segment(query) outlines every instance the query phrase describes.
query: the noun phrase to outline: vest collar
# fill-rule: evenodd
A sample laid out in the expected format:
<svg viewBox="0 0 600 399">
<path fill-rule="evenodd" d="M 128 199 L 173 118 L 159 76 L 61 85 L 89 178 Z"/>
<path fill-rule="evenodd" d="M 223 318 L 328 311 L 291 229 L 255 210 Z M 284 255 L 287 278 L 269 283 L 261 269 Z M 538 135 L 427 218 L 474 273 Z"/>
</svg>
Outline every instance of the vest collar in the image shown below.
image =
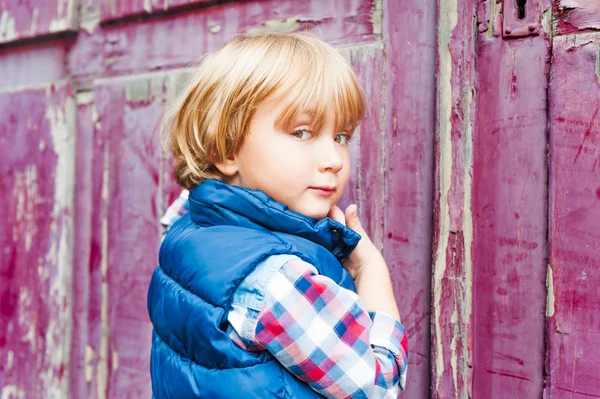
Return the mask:
<svg viewBox="0 0 600 399">
<path fill-rule="evenodd" d="M 236 226 L 280 232 L 298 236 L 304 238 L 324 247 L 333 253 L 338 259 L 342 259 L 350 254 L 361 238 L 359 234 L 340 223 L 328 217 L 320 220 L 308 217 L 288 209 L 286 205 L 278 202 L 267 196 L 264 192 L 226 184 L 218 180 L 208 179 L 190 190 L 189 203 L 191 220 L 202 226 L 214 226 L 223 225 Z"/>
</svg>

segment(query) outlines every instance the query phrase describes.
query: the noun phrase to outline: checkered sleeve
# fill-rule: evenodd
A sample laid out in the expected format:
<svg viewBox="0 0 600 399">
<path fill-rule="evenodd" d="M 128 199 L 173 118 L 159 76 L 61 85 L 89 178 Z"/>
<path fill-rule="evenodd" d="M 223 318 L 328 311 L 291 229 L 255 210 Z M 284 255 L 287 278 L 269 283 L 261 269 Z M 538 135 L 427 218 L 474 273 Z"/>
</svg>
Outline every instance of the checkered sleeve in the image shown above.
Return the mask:
<svg viewBox="0 0 600 399">
<path fill-rule="evenodd" d="M 161 216 L 160 222 L 163 227 L 165 232 L 183 215 L 188 212 L 189 208 L 189 190 L 182 190 L 178 198 L 172 203 L 169 206 L 162 217 Z"/>
<path fill-rule="evenodd" d="M 327 398 L 396 398 L 399 388 L 404 389 L 407 365 L 407 342 L 403 326 L 390 316 L 382 312 L 368 313 L 359 297 L 354 293 L 341 287 L 327 277 L 319 275 L 315 267 L 295 257 L 288 261 L 268 283 L 260 311 L 244 311 L 245 321 L 236 323 L 241 331 L 234 341 L 249 350 L 266 349 L 285 367 L 293 374 L 310 385 L 316 391 Z"/>
</svg>

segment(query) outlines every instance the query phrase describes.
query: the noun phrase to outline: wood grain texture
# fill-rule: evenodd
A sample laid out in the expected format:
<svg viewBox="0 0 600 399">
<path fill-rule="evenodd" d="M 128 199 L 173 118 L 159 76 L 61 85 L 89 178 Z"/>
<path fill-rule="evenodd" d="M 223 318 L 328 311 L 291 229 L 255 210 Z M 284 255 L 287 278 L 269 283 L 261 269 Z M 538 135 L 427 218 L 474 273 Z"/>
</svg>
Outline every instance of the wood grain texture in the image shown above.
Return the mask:
<svg viewBox="0 0 600 399">
<path fill-rule="evenodd" d="M 96 81 L 94 88 L 94 105 L 96 109 L 95 135 L 102 145 L 98 161 L 92 169 L 94 201 L 98 207 L 94 211 L 103 216 L 95 223 L 99 242 L 99 280 L 92 278 L 90 284 L 96 287 L 94 297 L 90 299 L 90 318 L 94 318 L 93 328 L 100 328 L 101 334 L 90 332 L 90 345 L 93 356 L 92 380 L 96 383 L 91 389 L 97 398 L 140 397 L 152 396 L 148 370 L 152 329 L 146 310 L 146 294 L 151 275 L 157 263 L 157 255 L 162 231 L 158 221 L 166 206 L 162 192 L 165 164 L 156 129 L 175 72 Z"/>
<path fill-rule="evenodd" d="M 600 398 L 600 377 L 597 371 L 600 334 L 600 297 L 598 290 L 600 279 L 600 75 L 598 71 L 600 48 L 600 34 L 590 34 L 577 37 L 555 37 L 552 67 L 552 79 L 550 89 L 550 250 L 548 284 L 549 289 L 547 337 L 548 345 L 547 368 L 548 375 L 546 398 Z"/>
<path fill-rule="evenodd" d="M 77 18 L 78 0 L 3 0 L 0 15 L 0 44 L 52 34 L 63 33 L 69 31 L 77 30 Z"/>
<path fill-rule="evenodd" d="M 306 1 L 252 0 L 231 4 L 227 3 L 158 18 L 146 19 L 134 24 L 121 24 L 113 26 L 89 28 L 91 32 L 80 32 L 77 38 L 69 41 L 68 72 L 80 79 L 91 78 L 101 75 L 113 75 L 189 66 L 203 55 L 230 40 L 234 35 L 246 32 L 256 33 L 309 31 L 334 44 L 348 44 L 375 40 L 381 27 L 380 20 L 381 10 L 375 7 L 374 0 L 346 1 L 327 0 L 323 1 Z"/>
<path fill-rule="evenodd" d="M 433 266 L 432 285 L 432 398 L 468 398 L 470 394 L 472 363 L 470 357 L 470 320 L 472 308 L 472 264 L 471 247 L 473 230 L 471 207 L 472 185 L 472 153 L 474 114 L 475 74 L 475 41 L 469 39 L 474 38 L 477 27 L 472 23 L 477 7 L 477 1 L 439 1 L 438 40 L 437 131 L 436 137 L 434 213 Z"/>
<path fill-rule="evenodd" d="M 0 93 L 0 109 L 4 116 L 0 121 L 0 148 L 2 155 L 0 166 L 0 190 L 3 194 L 0 198 L 0 241 L 3 253 L 0 270 L 0 396 L 20 398 L 65 397 L 68 391 L 69 350 L 71 335 L 71 286 L 72 252 L 75 122 L 75 105 L 72 86 L 67 81 L 20 91 Z"/>
<path fill-rule="evenodd" d="M 473 147 L 473 190 L 472 195 L 473 235 L 472 254 L 473 258 L 472 339 L 473 379 L 472 396 L 478 398 L 510 397 L 527 398 L 541 397 L 543 387 L 544 333 L 546 292 L 547 165 L 547 110 L 546 99 L 549 52 L 547 39 L 544 35 L 505 41 L 495 33 L 492 14 L 488 23 L 492 30 L 481 35 L 477 47 L 478 70 L 476 119 Z"/>
<path fill-rule="evenodd" d="M 383 223 L 383 252 L 390 269 L 402 319 L 409 337 L 409 364 L 408 386 L 404 396 L 412 398 L 425 398 L 430 396 L 430 296 L 432 227 L 433 143 L 435 128 L 435 110 L 436 32 L 437 9 L 436 1 L 429 0 L 383 1 L 383 39 L 386 53 L 385 70 L 386 87 L 384 129 L 384 201 L 382 205 Z"/>
</svg>

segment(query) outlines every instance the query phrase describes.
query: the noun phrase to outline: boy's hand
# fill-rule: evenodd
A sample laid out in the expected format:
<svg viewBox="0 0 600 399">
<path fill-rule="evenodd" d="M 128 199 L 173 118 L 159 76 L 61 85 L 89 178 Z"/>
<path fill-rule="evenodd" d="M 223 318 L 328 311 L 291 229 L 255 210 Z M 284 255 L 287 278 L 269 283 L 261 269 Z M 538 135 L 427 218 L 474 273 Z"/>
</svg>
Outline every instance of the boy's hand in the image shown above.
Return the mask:
<svg viewBox="0 0 600 399">
<path fill-rule="evenodd" d="M 348 257 L 341 262 L 355 281 L 365 269 L 376 264 L 379 266 L 383 265 L 387 269 L 384 259 L 379 251 L 372 242 L 363 228 L 357 214 L 357 206 L 353 204 L 346 209 L 345 213 L 335 204 L 331 209 L 328 216 L 333 219 L 345 225 L 358 233 L 362 237 L 357 246 Z"/>
</svg>

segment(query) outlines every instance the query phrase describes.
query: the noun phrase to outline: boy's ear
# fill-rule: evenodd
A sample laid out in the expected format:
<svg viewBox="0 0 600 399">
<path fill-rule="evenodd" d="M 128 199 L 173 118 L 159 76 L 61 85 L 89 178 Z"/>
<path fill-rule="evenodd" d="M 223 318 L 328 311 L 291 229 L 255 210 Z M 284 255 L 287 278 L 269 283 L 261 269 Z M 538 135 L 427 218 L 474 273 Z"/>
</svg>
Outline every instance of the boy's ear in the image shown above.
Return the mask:
<svg viewBox="0 0 600 399">
<path fill-rule="evenodd" d="M 221 161 L 214 162 L 215 167 L 225 176 L 229 177 L 233 177 L 238 171 L 238 167 L 235 155 L 232 155 Z"/>
</svg>

